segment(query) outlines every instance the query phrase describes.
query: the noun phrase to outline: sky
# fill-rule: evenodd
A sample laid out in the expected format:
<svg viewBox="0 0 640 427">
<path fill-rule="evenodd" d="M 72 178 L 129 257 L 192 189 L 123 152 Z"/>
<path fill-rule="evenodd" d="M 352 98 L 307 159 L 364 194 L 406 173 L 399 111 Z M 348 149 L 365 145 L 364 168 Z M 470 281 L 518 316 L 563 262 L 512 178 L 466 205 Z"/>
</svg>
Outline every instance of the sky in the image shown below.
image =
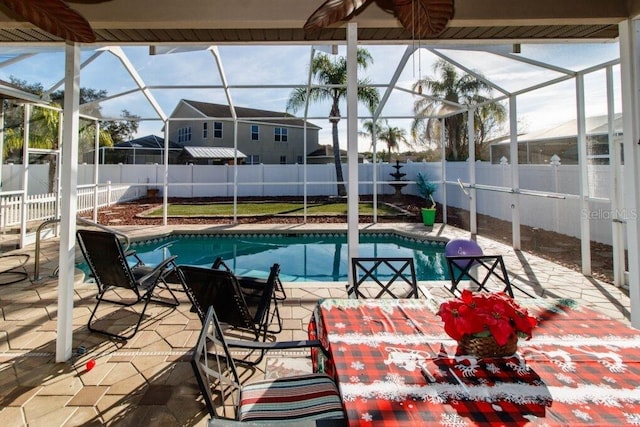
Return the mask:
<svg viewBox="0 0 640 427">
<path fill-rule="evenodd" d="M 220 62 L 228 83 L 232 101 L 237 106 L 284 112 L 294 85 L 307 85 L 311 46 L 254 45 L 250 46 L 218 46 Z M 124 53 L 146 86 L 164 86 L 149 90 L 166 115 L 170 115 L 180 99 L 227 104 L 226 94 L 220 89 L 163 88 L 178 85 L 221 85 L 222 79 L 213 54 L 205 49 L 161 55 L 150 55 L 149 47 L 122 47 Z M 435 78 L 433 65 L 440 55 L 445 55 L 455 62 L 480 73 L 508 93 L 517 92 L 563 75 L 559 73 L 491 53 L 486 50 L 510 51 L 510 46 L 476 46 L 470 51 L 468 47 L 438 48 L 435 55 L 429 50 L 433 46 L 423 46 L 408 60 L 396 85 L 408 90 L 418 78 Z M 518 96 L 518 115 L 519 131 L 529 132 L 546 128 L 574 119 L 577 115 L 574 79 Z M 522 45 L 519 56 L 546 63 L 572 71 L 578 71 L 619 58 L 618 43 L 609 42 L 594 44 L 540 44 Z M 0 48 L 0 79 L 8 80 L 11 75 L 32 84 L 38 82 L 49 88 L 59 83 L 64 77 L 64 51 L 40 48 L 36 54 L 25 60 L 6 65 L 1 62 L 13 57 L 17 48 L 4 51 Z M 111 96 L 138 88 L 118 57 L 109 52 L 104 52 L 81 69 L 80 86 L 106 91 Z M 366 78 L 374 85 L 387 85 L 407 47 L 398 45 L 366 46 L 374 58 L 368 69 L 360 72 L 359 78 Z M 140 91 L 101 102 L 103 116 L 118 117 L 123 109 L 147 119 L 159 116 Z M 414 97 L 403 91 L 393 90 L 381 114 L 390 118 L 390 124 L 409 130 L 412 122 Z M 585 76 L 587 116 L 606 114 L 606 86 L 603 70 Z M 308 113 L 309 121 L 322 127 L 319 137 L 322 144 L 331 144 L 331 125 L 325 118 L 331 108 L 328 103 L 310 104 Z M 150 134 L 162 135 L 162 121 L 143 120 L 140 124 L 138 137 Z M 346 148 L 346 120 L 341 120 L 339 128 L 342 148 Z M 359 151 L 371 150 L 371 141 L 360 137 Z M 616 78 L 616 112 L 620 109 L 619 78 Z M 81 60 L 86 61 L 95 51 L 82 51 Z M 360 117 L 369 115 L 367 109 L 360 105 L 358 113 Z M 341 115 L 346 116 L 346 104 L 341 105 Z M 345 46 L 339 46 L 339 55 L 345 55 Z M 302 117 L 304 110 L 291 112 Z M 619 66 L 615 66 L 615 75 L 619 74 Z M 497 89 L 492 95 L 499 96 Z M 386 90 L 379 87 L 381 94 Z"/>
</svg>

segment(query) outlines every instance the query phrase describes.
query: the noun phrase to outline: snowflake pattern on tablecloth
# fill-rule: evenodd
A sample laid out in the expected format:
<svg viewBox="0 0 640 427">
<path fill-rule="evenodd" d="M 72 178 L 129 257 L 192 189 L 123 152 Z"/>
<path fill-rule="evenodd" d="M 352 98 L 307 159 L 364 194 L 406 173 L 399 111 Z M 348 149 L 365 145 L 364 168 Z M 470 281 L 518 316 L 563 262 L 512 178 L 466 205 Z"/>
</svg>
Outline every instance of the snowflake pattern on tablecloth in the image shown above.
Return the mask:
<svg viewBox="0 0 640 427">
<path fill-rule="evenodd" d="M 530 370 L 530 369 L 527 365 L 525 360 L 519 356 L 518 357 L 517 355 L 516 360 L 518 360 L 518 364 L 512 361 L 507 362 L 507 366 L 509 367 L 519 375 L 519 376 L 523 376 L 528 374 Z"/>
<path fill-rule="evenodd" d="M 591 416 L 586 412 L 577 409 L 572 411 L 575 417 L 582 420 L 586 422 L 589 422 L 593 420 Z"/>
<path fill-rule="evenodd" d="M 567 375 L 563 373 L 558 373 L 554 375 L 557 377 L 555 378 L 559 381 L 566 384 L 571 384 L 575 383 L 574 379 L 568 375 Z"/>
<path fill-rule="evenodd" d="M 457 414 L 445 413 L 441 417 L 440 423 L 444 426 L 449 427 L 465 427 L 469 425 L 467 421 L 463 418 Z"/>
<path fill-rule="evenodd" d="M 360 361 L 353 361 L 350 365 L 352 369 L 357 370 L 364 370 L 365 368 L 365 364 Z"/>
<path fill-rule="evenodd" d="M 486 368 L 488 371 L 494 374 L 496 374 L 500 372 L 500 368 L 494 363 L 487 363 Z"/>
<path fill-rule="evenodd" d="M 636 413 L 623 413 L 626 419 L 627 423 L 631 424 L 632 425 L 640 425 L 640 414 Z"/>
<path fill-rule="evenodd" d="M 373 417 L 368 413 L 364 413 L 361 415 L 361 419 L 366 422 L 369 422 L 373 421 Z"/>
</svg>

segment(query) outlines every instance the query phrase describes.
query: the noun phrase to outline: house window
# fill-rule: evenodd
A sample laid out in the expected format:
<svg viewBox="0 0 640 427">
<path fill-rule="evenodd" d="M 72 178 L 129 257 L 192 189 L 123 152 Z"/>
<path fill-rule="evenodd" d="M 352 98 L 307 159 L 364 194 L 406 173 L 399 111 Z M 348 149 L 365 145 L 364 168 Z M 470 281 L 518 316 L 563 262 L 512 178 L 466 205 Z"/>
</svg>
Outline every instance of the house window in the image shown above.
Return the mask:
<svg viewBox="0 0 640 427">
<path fill-rule="evenodd" d="M 288 140 L 288 130 L 289 129 L 285 128 L 276 127 L 274 130 L 275 140 L 277 142 L 287 142 Z"/>
<path fill-rule="evenodd" d="M 208 135 L 208 123 L 204 121 L 202 131 L 203 139 L 207 139 Z"/>
<path fill-rule="evenodd" d="M 287 157 L 283 155 L 284 156 L 280 156 L 280 164 L 287 164 Z"/>
<path fill-rule="evenodd" d="M 191 141 L 191 127 L 184 127 L 178 129 L 178 143 L 181 143 Z"/>
<path fill-rule="evenodd" d="M 302 164 L 303 162 L 303 157 L 301 156 L 297 156 L 297 161 L 296 159 L 297 164 Z"/>
<path fill-rule="evenodd" d="M 259 126 L 257 125 L 251 125 L 251 140 L 254 141 L 258 141 L 259 139 Z"/>
<path fill-rule="evenodd" d="M 260 156 L 258 155 L 248 155 L 245 160 L 245 164 L 249 165 L 253 165 L 260 164 Z"/>
<path fill-rule="evenodd" d="M 214 138 L 218 138 L 221 139 L 223 136 L 223 126 L 222 122 L 214 122 Z"/>
</svg>

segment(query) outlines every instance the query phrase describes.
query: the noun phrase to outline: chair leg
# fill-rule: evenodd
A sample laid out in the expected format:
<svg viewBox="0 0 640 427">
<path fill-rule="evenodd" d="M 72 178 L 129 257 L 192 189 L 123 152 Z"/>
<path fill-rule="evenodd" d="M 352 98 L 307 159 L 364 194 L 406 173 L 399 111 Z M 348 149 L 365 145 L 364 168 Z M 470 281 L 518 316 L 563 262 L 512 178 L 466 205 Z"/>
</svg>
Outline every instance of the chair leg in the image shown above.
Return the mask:
<svg viewBox="0 0 640 427">
<path fill-rule="evenodd" d="M 268 329 L 268 332 L 274 334 L 279 334 L 283 329 L 283 322 L 279 310 L 278 302 L 278 298 L 274 296 L 272 300 L 273 302 L 273 309 L 269 321 L 270 326 L 276 318 L 277 322 L 277 327 L 274 329 Z"/>
<path fill-rule="evenodd" d="M 145 298 L 145 303 L 143 308 L 139 316 L 134 329 L 131 334 L 126 335 L 122 335 L 109 332 L 105 330 L 95 328 L 92 326 L 92 322 L 95 318 L 99 305 L 104 301 L 110 302 L 111 301 L 102 298 L 104 291 L 97 296 L 97 302 L 94 308 L 88 321 L 87 326 L 88 330 L 92 332 L 98 333 L 122 340 L 127 340 L 131 338 L 136 334 L 138 330 L 150 299 L 149 297 Z M 125 306 L 131 306 L 134 304 L 118 304 Z M 139 302 L 139 300 L 135 302 Z"/>
<path fill-rule="evenodd" d="M 156 295 L 151 295 L 150 300 L 160 304 L 173 307 L 177 307 L 180 303 L 176 296 L 174 292 L 168 284 L 164 279 L 160 279 L 160 280 L 156 286 L 169 292 L 172 298 L 170 299 L 166 298 L 162 298 Z M 161 282 L 164 286 L 160 286 Z"/>
</svg>

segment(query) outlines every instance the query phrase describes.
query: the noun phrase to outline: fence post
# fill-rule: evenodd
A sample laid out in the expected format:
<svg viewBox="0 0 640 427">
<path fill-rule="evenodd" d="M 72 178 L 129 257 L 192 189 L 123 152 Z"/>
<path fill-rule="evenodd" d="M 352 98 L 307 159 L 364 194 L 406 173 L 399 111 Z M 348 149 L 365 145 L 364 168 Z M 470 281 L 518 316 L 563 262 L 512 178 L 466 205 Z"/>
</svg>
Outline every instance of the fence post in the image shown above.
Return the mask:
<svg viewBox="0 0 640 427">
<path fill-rule="evenodd" d="M 107 182 L 107 206 L 111 206 L 112 202 L 111 197 L 112 199 L 112 184 L 110 180 L 108 181 Z"/>
<path fill-rule="evenodd" d="M 554 154 L 550 159 L 550 165 L 553 169 L 554 192 L 559 194 L 559 188 L 558 169 L 561 164 L 559 155 Z M 554 205 L 554 231 L 559 233 L 559 205 L 560 201 L 556 198 Z"/>
</svg>

